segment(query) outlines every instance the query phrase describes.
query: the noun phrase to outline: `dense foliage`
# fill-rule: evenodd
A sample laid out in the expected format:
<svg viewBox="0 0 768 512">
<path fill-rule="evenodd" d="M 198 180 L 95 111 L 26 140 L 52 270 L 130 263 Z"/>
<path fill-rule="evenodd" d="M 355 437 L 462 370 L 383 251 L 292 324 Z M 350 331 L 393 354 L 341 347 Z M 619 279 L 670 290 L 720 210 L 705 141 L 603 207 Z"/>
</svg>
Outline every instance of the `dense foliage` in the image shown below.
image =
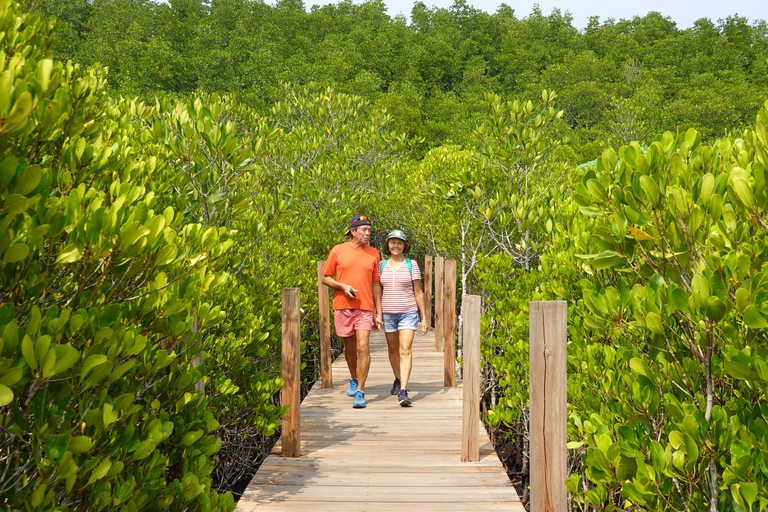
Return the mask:
<svg viewBox="0 0 768 512">
<path fill-rule="evenodd" d="M 258 0 L 42 0 L 40 10 L 61 20 L 60 40 L 63 58 L 90 65 L 98 63 L 109 67 L 109 84 L 116 92 L 152 97 L 159 92 L 187 93 L 200 89 L 232 94 L 266 114 L 283 96 L 281 84 L 319 82 L 386 107 L 400 131 L 425 140 L 424 150 L 446 143 L 471 146 L 474 127 L 485 115 L 485 92 L 534 101 L 542 89 L 557 90 L 564 115 L 561 128 L 581 161 L 594 160 L 604 149 L 638 140 L 647 145 L 656 133 L 694 126 L 706 139 L 749 124 L 768 91 L 764 80 L 768 55 L 768 24 L 734 15 L 720 20 L 698 19 L 691 28 L 679 29 L 673 20 L 657 12 L 627 20 L 592 18 L 584 30 L 575 29 L 570 15 L 555 9 L 548 15 L 537 8 L 523 19 L 505 4 L 493 15 L 474 8 L 466 0 L 456 0 L 450 8 L 428 7 L 430 2 L 413 2 L 409 23 L 402 17 L 389 17 L 381 0 L 371 0 L 358 4 L 348 0 L 320 7 L 297 0 L 281 0 L 273 4 Z"/>
<path fill-rule="evenodd" d="M 0 444 L 1 456 L 0 500 L 13 509 L 231 510 L 233 495 L 215 491 L 236 488 L 270 448 L 267 440 L 279 427 L 279 357 L 280 289 L 288 285 L 313 290 L 315 264 L 340 238 L 342 219 L 373 202 L 363 189 L 343 195 L 345 202 L 329 201 L 339 193 L 306 186 L 322 174 L 331 188 L 353 175 L 364 182 L 396 162 L 403 140 L 385 130 L 389 120 L 358 97 L 313 87 L 287 91 L 267 118 L 225 96 L 202 94 L 146 102 L 108 95 L 105 70 L 53 60 L 54 23 L 21 11 L 15 1 L 0 0 L 0 185 L 2 278 L 0 302 Z M 304 317 L 304 346 L 311 360 L 317 314 Z M 316 295 L 304 293 L 304 307 L 316 312 Z M 295 216 L 294 205 L 316 209 L 312 216 Z"/>
<path fill-rule="evenodd" d="M 582 510 L 644 509 L 661 510 L 762 510 L 767 502 L 765 385 L 766 367 L 765 231 L 767 148 L 768 103 L 758 114 L 755 128 L 748 128 L 738 137 L 722 138 L 707 146 L 694 129 L 676 136 L 666 131 L 646 149 L 633 142 L 616 152 L 608 149 L 584 174 L 556 211 L 551 247 L 543 252 L 540 272 L 522 276 L 519 267 L 509 267 L 510 255 L 494 261 L 481 275 L 490 303 L 484 352 L 496 375 L 501 394 L 487 419 L 516 426 L 527 407 L 527 370 L 511 361 L 527 360 L 526 301 L 564 298 L 569 301 L 568 373 L 570 447 L 580 454 L 581 466 L 567 481 L 576 507 Z"/>
</svg>

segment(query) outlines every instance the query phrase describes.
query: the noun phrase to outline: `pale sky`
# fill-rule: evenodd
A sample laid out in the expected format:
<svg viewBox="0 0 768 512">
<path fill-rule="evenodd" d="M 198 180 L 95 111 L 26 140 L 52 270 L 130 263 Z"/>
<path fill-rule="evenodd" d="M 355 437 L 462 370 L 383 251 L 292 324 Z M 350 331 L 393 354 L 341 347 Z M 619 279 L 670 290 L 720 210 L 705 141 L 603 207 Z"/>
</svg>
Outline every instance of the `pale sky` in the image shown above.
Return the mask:
<svg viewBox="0 0 768 512">
<path fill-rule="evenodd" d="M 673 20 L 679 29 L 691 28 L 693 22 L 701 18 L 708 18 L 716 24 L 718 20 L 734 14 L 747 18 L 751 25 L 754 20 L 768 20 L 768 0 L 672 0 L 640 0 L 636 1 L 592 0 L 542 0 L 538 1 L 500 0 L 467 0 L 468 4 L 479 10 L 494 13 L 502 2 L 514 9 L 517 18 L 527 17 L 531 12 L 534 4 L 538 3 L 543 14 L 548 16 L 554 8 L 559 8 L 562 12 L 569 11 L 573 17 L 573 25 L 580 30 L 586 26 L 590 16 L 599 15 L 601 22 L 609 18 L 620 19 L 631 19 L 635 16 L 643 16 L 652 11 L 656 11 Z M 402 13 L 410 22 L 410 12 L 416 0 L 383 0 L 388 8 L 388 14 L 392 17 Z M 429 7 L 448 8 L 453 4 L 453 0 L 422 0 Z M 316 4 L 324 5 L 332 2 L 313 0 L 304 0 L 307 7 Z"/>
</svg>

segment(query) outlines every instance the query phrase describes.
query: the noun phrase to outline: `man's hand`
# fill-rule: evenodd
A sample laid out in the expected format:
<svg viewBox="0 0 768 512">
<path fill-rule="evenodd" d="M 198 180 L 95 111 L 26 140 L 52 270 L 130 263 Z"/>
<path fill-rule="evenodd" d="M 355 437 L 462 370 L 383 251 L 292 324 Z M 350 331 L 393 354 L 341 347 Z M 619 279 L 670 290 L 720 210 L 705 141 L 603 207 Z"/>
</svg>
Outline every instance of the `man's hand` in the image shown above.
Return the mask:
<svg viewBox="0 0 768 512">
<path fill-rule="evenodd" d="M 377 331 L 383 327 L 383 317 L 382 313 L 378 313 L 375 317 L 374 324 Z"/>
<path fill-rule="evenodd" d="M 351 286 L 350 285 L 342 284 L 342 289 L 344 293 L 348 298 L 353 298 L 351 299 L 357 298 L 357 290 Z"/>
</svg>

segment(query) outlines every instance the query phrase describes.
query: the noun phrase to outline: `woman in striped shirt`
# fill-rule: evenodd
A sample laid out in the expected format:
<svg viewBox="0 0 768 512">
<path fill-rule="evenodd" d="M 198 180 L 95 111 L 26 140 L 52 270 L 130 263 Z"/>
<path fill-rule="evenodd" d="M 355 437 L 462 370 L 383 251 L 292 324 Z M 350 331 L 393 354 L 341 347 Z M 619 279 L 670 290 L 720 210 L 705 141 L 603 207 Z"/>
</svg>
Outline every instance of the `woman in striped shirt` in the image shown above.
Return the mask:
<svg viewBox="0 0 768 512">
<path fill-rule="evenodd" d="M 389 358 L 395 377 L 391 394 L 397 394 L 400 406 L 410 406 L 412 402 L 408 396 L 407 386 L 412 366 L 412 343 L 419 320 L 419 311 L 423 322 L 421 326 L 422 335 L 427 334 L 428 328 L 425 314 L 424 297 L 421 285 L 421 275 L 417 262 L 406 257 L 410 249 L 410 245 L 405 234 L 400 230 L 394 230 L 388 235 L 383 252 L 391 258 L 380 263 L 380 282 L 383 290 L 382 299 L 382 308 L 385 334 L 387 341 Z"/>
</svg>

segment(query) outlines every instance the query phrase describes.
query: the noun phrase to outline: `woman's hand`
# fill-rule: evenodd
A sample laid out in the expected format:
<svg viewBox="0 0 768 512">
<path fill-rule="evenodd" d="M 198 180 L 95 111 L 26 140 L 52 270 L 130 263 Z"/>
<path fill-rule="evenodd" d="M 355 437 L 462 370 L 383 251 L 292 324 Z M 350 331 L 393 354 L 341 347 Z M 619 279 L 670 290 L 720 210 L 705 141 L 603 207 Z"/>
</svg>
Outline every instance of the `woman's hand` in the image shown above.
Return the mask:
<svg viewBox="0 0 768 512">
<path fill-rule="evenodd" d="M 429 328 L 428 324 L 426 320 L 422 320 L 422 335 L 426 335 L 428 333 L 429 329 Z"/>
</svg>

